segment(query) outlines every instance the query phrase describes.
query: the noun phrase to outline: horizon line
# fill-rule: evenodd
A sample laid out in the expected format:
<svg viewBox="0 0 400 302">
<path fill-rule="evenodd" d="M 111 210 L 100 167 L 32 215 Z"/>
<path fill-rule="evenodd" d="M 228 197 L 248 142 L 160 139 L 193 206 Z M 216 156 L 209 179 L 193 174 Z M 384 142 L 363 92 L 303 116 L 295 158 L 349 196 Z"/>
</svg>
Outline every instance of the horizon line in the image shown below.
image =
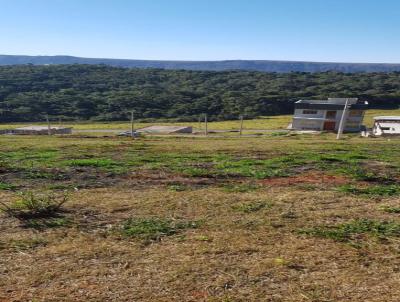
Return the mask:
<svg viewBox="0 0 400 302">
<path fill-rule="evenodd" d="M 178 59 L 138 59 L 126 58 L 104 57 L 92 57 L 72 55 L 61 54 L 53 55 L 42 55 L 8 54 L 0 54 L 0 56 L 8 56 L 39 57 L 68 57 L 84 59 L 110 60 L 116 60 L 139 61 L 146 61 L 169 62 L 218 62 L 241 61 L 246 61 L 269 62 L 294 63 L 305 63 L 340 64 L 363 64 L 396 65 L 400 65 L 400 62 L 396 63 L 378 62 L 364 62 L 326 61 L 316 61 L 302 60 L 272 59 L 224 59 L 204 60 L 200 60 L 186 59 L 182 60 Z"/>
</svg>

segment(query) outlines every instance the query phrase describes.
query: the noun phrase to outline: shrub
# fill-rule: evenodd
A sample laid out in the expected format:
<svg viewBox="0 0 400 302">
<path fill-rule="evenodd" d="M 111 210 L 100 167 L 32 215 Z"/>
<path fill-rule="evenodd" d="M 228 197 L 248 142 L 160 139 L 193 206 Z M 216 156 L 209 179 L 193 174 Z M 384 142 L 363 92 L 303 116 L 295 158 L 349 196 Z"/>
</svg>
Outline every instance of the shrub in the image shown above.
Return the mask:
<svg viewBox="0 0 400 302">
<path fill-rule="evenodd" d="M 9 205 L 5 203 L 0 201 L 0 209 L 10 216 L 17 218 L 21 220 L 27 220 L 31 219 L 40 218 L 57 217 L 61 211 L 63 205 L 68 199 L 68 195 L 65 194 L 60 197 L 54 194 L 36 194 L 32 192 L 24 192 L 19 194 L 21 198 Z"/>
</svg>

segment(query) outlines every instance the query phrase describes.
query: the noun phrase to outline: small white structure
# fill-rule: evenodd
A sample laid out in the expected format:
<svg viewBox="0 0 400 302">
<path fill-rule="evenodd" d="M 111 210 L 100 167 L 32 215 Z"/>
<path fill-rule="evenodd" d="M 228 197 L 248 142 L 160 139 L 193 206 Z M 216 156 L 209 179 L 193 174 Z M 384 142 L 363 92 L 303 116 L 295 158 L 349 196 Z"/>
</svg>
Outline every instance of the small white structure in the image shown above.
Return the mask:
<svg viewBox="0 0 400 302">
<path fill-rule="evenodd" d="M 327 100 L 300 100 L 295 103 L 295 110 L 291 130 L 297 130 L 338 131 L 340 122 L 347 99 L 348 103 L 348 109 L 344 118 L 344 132 L 356 132 L 360 131 L 365 111 L 368 105 L 368 102 L 362 102 L 355 98 L 330 98 Z"/>
<path fill-rule="evenodd" d="M 159 126 L 155 125 L 136 130 L 137 132 L 141 133 L 145 133 L 164 134 L 183 133 L 192 133 L 192 127 L 188 126 Z"/>
<path fill-rule="evenodd" d="M 377 116 L 379 117 L 374 117 L 374 124 L 372 130 L 372 134 L 376 136 L 395 135 L 400 135 L 400 116 Z"/>
</svg>

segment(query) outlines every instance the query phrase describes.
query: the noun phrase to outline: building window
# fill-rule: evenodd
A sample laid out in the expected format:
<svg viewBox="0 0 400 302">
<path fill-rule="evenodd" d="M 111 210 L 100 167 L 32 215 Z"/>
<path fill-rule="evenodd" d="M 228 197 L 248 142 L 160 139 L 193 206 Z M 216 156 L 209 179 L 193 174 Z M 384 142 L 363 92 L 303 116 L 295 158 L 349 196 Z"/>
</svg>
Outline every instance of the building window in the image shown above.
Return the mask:
<svg viewBox="0 0 400 302">
<path fill-rule="evenodd" d="M 336 115 L 337 111 L 327 111 L 326 116 L 327 119 L 335 119 L 336 117 Z"/>
<path fill-rule="evenodd" d="M 363 111 L 359 110 L 350 110 L 349 115 L 350 116 L 354 117 L 357 116 L 362 116 Z"/>
<path fill-rule="evenodd" d="M 307 115 L 316 114 L 319 112 L 316 110 L 303 110 L 303 114 Z"/>
</svg>

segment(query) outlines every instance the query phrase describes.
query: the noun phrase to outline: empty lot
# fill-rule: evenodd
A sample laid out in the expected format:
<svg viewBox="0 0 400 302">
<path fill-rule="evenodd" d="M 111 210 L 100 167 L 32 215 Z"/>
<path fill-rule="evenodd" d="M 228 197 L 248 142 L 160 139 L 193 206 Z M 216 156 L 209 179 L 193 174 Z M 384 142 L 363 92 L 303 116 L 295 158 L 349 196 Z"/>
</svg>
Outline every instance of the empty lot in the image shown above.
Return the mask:
<svg viewBox="0 0 400 302">
<path fill-rule="evenodd" d="M 67 200 L 56 214 L 43 217 L 18 217 L 0 212 L 0 301 L 348 301 L 399 301 L 400 252 L 400 140 L 362 139 L 351 135 L 337 142 L 332 134 L 310 135 L 288 135 L 284 133 L 271 133 L 258 138 L 186 138 L 182 137 L 144 138 L 137 140 L 126 138 L 36 137 L 0 136 L 0 197 L 3 204 L 11 207 L 21 201 L 23 192 L 38 198 L 42 196 L 66 196 Z"/>
</svg>

